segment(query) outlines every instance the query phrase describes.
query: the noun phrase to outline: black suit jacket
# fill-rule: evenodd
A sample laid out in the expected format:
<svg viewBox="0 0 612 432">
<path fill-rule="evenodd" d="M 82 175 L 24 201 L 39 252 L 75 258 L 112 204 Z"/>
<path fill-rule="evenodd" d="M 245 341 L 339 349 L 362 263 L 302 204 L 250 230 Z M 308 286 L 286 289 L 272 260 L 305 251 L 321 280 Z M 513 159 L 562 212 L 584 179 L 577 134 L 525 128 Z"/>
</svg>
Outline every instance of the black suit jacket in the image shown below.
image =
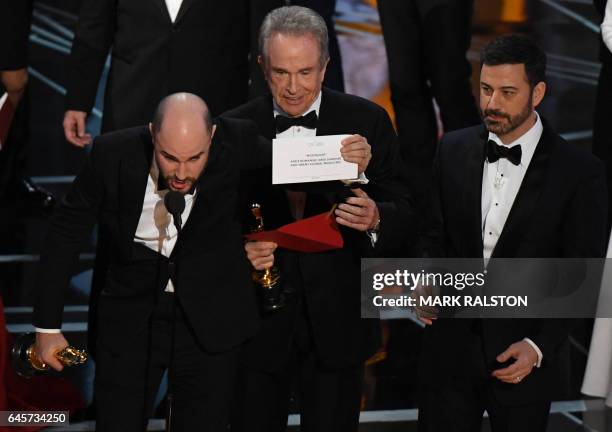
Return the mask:
<svg viewBox="0 0 612 432">
<path fill-rule="evenodd" d="M 39 289 L 34 309 L 34 325 L 43 328 L 59 328 L 62 319 L 63 297 L 81 245 L 87 238 L 95 223 L 99 223 L 100 233 L 111 252 L 98 307 L 99 340 L 111 349 L 124 347 L 145 328 L 158 294 L 162 293 L 172 273 L 177 295 L 198 340 L 206 350 L 213 352 L 228 349 L 253 335 L 258 326 L 257 312 L 250 274 L 250 266 L 244 252 L 240 220 L 236 212 L 240 171 L 246 167 L 252 168 L 270 161 L 270 148 L 255 135 L 255 127 L 239 120 L 219 120 L 206 169 L 198 180 L 196 201 L 169 259 L 134 242 L 153 154 L 151 137 L 147 127 L 138 127 L 107 134 L 97 138 L 90 155 L 53 217 L 41 257 Z"/>
<path fill-rule="evenodd" d="M 21 69 L 27 66 L 28 39 L 29 33 L 32 8 L 32 0 L 22 0 L 18 1 L 5 1 L 0 4 L 0 71 Z"/>
<path fill-rule="evenodd" d="M 392 254 L 404 245 L 413 228 L 412 206 L 404 185 L 396 181 L 399 159 L 395 132 L 384 109 L 368 100 L 323 88 L 317 135 L 360 134 L 366 138 L 372 147 L 372 159 L 365 173 L 371 182 L 363 189 L 377 201 L 381 217 L 381 230 L 376 250 L 372 249 L 369 238 L 362 232 L 341 227 L 345 244 L 342 249 L 309 254 L 278 250 L 274 257 L 286 282 L 296 292 L 304 294 L 308 319 L 319 359 L 331 368 L 360 364 L 378 349 L 380 336 L 377 321 L 360 319 L 360 258 L 369 256 L 378 251 Z M 249 364 L 275 370 L 287 357 L 296 319 L 294 311 L 285 310 L 265 316 L 262 330 L 250 345 L 252 354 Z M 291 186 L 272 186 L 270 168 L 250 173 L 247 190 L 243 190 L 246 208 L 250 200 L 262 203 L 266 228 L 274 228 L 293 221 L 286 193 Z M 261 134 L 267 138 L 275 137 L 272 96 L 263 96 L 231 111 L 223 116 L 255 120 Z M 306 200 L 305 217 L 329 210 L 334 202 L 340 199 L 337 193 L 345 188 L 338 182 L 323 182 L 312 186 Z"/>
<path fill-rule="evenodd" d="M 517 195 L 501 235 L 492 254 L 492 258 L 544 258 L 603 257 L 605 252 L 606 236 L 607 198 L 603 165 L 598 159 L 582 149 L 565 141 L 544 121 L 544 130 Z M 562 343 L 566 340 L 571 320 L 553 319 L 491 319 L 485 320 L 441 319 L 425 329 L 419 375 L 425 384 L 467 374 L 486 376 L 500 365 L 494 359 L 510 345 L 527 337 L 534 341 L 543 352 L 543 364 L 518 385 L 509 385 L 495 381 L 495 389 L 501 401 L 507 403 L 521 403 L 552 398 L 557 387 L 557 354 Z M 483 258 L 481 205 L 482 175 L 488 134 L 482 125 L 445 134 L 441 142 L 435 162 L 435 179 L 430 227 L 423 236 L 424 254 L 435 257 Z M 466 347 L 466 341 L 474 340 L 477 333 L 482 346 Z"/>
<path fill-rule="evenodd" d="M 181 91 L 197 94 L 207 102 L 212 112 L 216 115 L 245 101 L 248 93 L 248 73 L 249 29 L 248 0 L 226 2 L 202 0 L 184 0 L 174 23 L 172 23 L 164 0 L 86 0 L 82 3 L 70 60 L 67 102 L 67 109 L 90 111 L 95 101 L 99 78 L 111 47 L 111 64 L 104 102 L 103 132 L 149 123 L 157 103 L 166 95 Z"/>
</svg>

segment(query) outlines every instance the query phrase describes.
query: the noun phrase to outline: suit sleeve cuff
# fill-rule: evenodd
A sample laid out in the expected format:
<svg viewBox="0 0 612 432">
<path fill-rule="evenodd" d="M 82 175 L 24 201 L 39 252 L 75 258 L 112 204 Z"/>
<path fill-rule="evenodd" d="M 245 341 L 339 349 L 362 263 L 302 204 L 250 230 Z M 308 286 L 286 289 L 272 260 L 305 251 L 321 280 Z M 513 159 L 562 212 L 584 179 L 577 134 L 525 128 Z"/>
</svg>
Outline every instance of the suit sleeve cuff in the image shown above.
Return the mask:
<svg viewBox="0 0 612 432">
<path fill-rule="evenodd" d="M 38 333 L 42 333 L 55 334 L 61 333 L 61 330 L 59 329 L 47 329 L 35 327 L 35 331 Z"/>
<path fill-rule="evenodd" d="M 537 362 L 534 366 L 538 368 L 540 368 L 542 363 L 543 355 L 541 351 L 537 345 L 530 339 L 528 338 L 524 338 L 523 340 L 530 344 L 535 351 L 536 351 L 538 358 Z"/>
</svg>

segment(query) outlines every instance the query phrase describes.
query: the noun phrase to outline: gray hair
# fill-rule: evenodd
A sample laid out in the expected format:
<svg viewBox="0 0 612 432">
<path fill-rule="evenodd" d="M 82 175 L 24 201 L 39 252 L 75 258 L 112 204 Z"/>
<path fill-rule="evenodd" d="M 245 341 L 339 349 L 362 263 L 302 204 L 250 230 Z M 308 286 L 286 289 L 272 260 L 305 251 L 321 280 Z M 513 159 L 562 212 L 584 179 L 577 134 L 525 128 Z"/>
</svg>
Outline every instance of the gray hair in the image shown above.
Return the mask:
<svg viewBox="0 0 612 432">
<path fill-rule="evenodd" d="M 307 34 L 311 34 L 315 37 L 319 44 L 320 52 L 320 64 L 324 65 L 327 61 L 329 57 L 328 42 L 328 31 L 327 26 L 323 18 L 317 13 L 309 8 L 298 6 L 285 6 L 273 10 L 267 14 L 260 28 L 259 37 L 259 51 L 266 63 L 268 61 L 267 44 L 269 40 L 273 35 L 278 34 L 297 36 L 302 36 Z"/>
</svg>

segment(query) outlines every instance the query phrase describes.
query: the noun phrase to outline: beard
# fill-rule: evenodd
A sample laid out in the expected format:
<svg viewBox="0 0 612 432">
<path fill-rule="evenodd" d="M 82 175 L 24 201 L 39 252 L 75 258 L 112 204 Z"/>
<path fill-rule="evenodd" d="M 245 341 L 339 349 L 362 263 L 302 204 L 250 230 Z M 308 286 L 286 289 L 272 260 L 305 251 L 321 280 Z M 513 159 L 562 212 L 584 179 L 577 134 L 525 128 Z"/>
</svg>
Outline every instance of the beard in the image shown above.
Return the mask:
<svg viewBox="0 0 612 432">
<path fill-rule="evenodd" d="M 185 179 L 181 179 L 180 182 L 185 183 L 186 183 L 188 187 L 187 191 L 178 191 L 182 193 L 187 193 L 193 186 L 197 180 L 196 178 L 192 177 L 186 177 Z M 171 190 L 175 190 L 172 187 L 172 181 L 177 181 L 178 183 L 179 179 L 175 176 L 177 175 L 169 175 L 164 177 L 166 182 L 166 184 Z"/>
<path fill-rule="evenodd" d="M 481 112 L 482 117 L 488 131 L 500 136 L 505 135 L 515 130 L 527 121 L 533 112 L 532 98 L 530 97 L 528 102 L 519 113 L 514 116 L 499 110 L 487 109 Z M 491 120 L 486 117 L 492 115 L 503 118 L 500 120 Z"/>
</svg>

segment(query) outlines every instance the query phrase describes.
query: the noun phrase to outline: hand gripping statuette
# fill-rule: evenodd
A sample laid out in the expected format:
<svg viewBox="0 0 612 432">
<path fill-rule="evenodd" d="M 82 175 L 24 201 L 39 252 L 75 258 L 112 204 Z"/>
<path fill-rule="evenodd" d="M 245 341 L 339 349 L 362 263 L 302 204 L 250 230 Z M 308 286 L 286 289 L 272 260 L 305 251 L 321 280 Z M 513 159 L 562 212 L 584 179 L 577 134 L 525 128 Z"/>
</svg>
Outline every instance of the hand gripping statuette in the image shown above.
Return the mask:
<svg viewBox="0 0 612 432">
<path fill-rule="evenodd" d="M 252 270 L 252 279 L 260 288 L 260 303 L 263 310 L 269 312 L 283 308 L 285 305 L 285 294 L 283 290 L 283 285 L 279 269 L 275 265 L 265 270 Z M 254 202 L 251 206 L 251 213 L 254 219 L 254 224 L 250 232 L 260 232 L 264 230 L 264 224 L 261 205 Z"/>
<path fill-rule="evenodd" d="M 26 333 L 17 338 L 11 350 L 11 358 L 13 366 L 18 374 L 24 377 L 30 377 L 48 371 L 50 367 L 39 359 L 35 352 L 35 333 Z M 65 366 L 72 366 L 82 364 L 87 361 L 88 356 L 85 350 L 80 350 L 71 346 L 67 347 L 55 353 L 56 358 Z"/>
</svg>

